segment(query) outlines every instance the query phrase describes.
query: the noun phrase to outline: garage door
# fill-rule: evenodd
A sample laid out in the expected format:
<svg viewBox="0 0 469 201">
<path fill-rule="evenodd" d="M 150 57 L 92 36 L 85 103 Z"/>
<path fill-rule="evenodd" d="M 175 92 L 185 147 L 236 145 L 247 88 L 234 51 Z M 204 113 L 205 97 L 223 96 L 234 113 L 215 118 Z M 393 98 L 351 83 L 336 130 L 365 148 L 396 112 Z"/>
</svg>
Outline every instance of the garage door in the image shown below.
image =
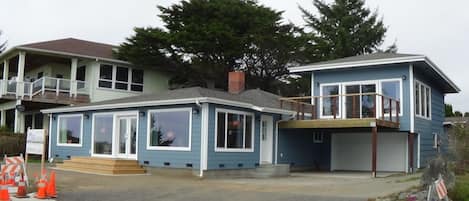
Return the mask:
<svg viewBox="0 0 469 201">
<path fill-rule="evenodd" d="M 338 133 L 332 134 L 331 151 L 331 170 L 371 171 L 371 132 L 369 133 Z M 407 143 L 407 137 L 406 133 L 378 133 L 378 140 L 377 171 L 391 171 L 406 172 L 406 163 L 407 159 L 406 155 Z"/>
</svg>

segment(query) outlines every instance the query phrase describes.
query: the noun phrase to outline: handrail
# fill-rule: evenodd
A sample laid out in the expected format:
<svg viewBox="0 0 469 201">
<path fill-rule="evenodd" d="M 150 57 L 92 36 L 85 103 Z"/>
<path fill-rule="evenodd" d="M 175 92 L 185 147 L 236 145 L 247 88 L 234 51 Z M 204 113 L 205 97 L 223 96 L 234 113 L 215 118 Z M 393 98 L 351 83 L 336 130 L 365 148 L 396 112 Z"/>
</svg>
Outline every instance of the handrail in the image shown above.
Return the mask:
<svg viewBox="0 0 469 201">
<path fill-rule="evenodd" d="M 305 100 L 315 98 L 323 98 L 340 97 L 349 96 L 368 95 L 373 95 L 382 96 L 386 98 L 396 100 L 394 101 L 399 101 L 399 100 L 393 97 L 387 96 L 379 93 L 369 92 L 367 93 L 360 93 L 342 94 L 333 95 L 317 96 L 307 96 L 289 97 L 281 97 L 280 100 L 288 101 L 289 100 Z"/>
</svg>

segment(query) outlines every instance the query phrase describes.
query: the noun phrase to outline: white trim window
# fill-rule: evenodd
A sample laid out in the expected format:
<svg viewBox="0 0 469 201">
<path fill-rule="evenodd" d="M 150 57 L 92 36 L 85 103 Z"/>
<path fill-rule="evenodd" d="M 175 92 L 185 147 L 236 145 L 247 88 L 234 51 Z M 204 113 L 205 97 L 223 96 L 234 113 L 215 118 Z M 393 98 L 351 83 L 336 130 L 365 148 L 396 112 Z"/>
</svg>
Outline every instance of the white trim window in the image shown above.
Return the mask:
<svg viewBox="0 0 469 201">
<path fill-rule="evenodd" d="M 385 95 L 383 96 L 393 98 L 396 100 L 400 101 L 400 115 L 402 115 L 403 111 L 402 102 L 401 104 L 402 96 L 402 79 L 395 79 L 391 80 L 384 80 L 380 81 L 380 94 Z M 390 108 L 391 105 L 392 107 L 392 114 L 395 115 L 397 106 L 395 101 L 389 101 L 389 99 L 385 98 L 384 99 L 384 111 L 385 115 L 389 114 Z"/>
<path fill-rule="evenodd" d="M 421 82 L 416 80 L 415 83 L 415 94 L 414 92 L 415 98 L 415 116 L 427 119 L 431 119 L 431 88 Z"/>
<path fill-rule="evenodd" d="M 325 84 L 320 86 L 320 92 L 321 96 L 327 96 L 320 99 L 320 113 L 322 118 L 331 118 L 335 115 L 333 114 L 335 110 L 335 113 L 336 117 L 340 117 L 341 106 L 340 101 L 341 103 L 341 98 L 337 95 L 341 94 L 340 89 L 341 88 L 339 84 Z"/>
<path fill-rule="evenodd" d="M 143 80 L 144 74 L 143 70 L 126 67 L 122 66 L 118 66 L 109 64 L 100 64 L 99 77 L 98 84 L 98 88 L 105 88 L 118 90 L 139 92 L 143 92 Z"/>
<path fill-rule="evenodd" d="M 147 149 L 152 150 L 166 150 L 187 151 L 191 151 L 191 138 L 192 116 L 192 108 L 178 108 L 176 109 L 166 109 L 150 110 L 148 113 L 148 120 Z"/>
<path fill-rule="evenodd" d="M 60 115 L 58 116 L 57 125 L 57 145 L 60 146 L 75 146 L 80 147 L 82 146 L 83 134 L 83 115 L 81 114 L 75 114 L 71 115 Z"/>
<path fill-rule="evenodd" d="M 216 109 L 215 134 L 215 151 L 226 152 L 254 152 L 254 115 L 251 113 L 230 110 L 220 109 Z"/>
<path fill-rule="evenodd" d="M 324 133 L 321 132 L 317 132 L 313 134 L 313 142 L 316 143 L 323 143 L 324 139 Z"/>
</svg>

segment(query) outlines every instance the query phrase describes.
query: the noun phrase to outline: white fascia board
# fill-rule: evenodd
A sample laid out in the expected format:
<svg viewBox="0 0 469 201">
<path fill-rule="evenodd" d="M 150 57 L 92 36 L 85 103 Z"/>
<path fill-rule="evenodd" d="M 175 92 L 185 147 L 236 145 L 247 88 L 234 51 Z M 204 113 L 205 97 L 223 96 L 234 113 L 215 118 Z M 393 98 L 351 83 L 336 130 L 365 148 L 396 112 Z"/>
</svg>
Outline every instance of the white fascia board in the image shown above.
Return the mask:
<svg viewBox="0 0 469 201">
<path fill-rule="evenodd" d="M 350 62 L 334 63 L 328 64 L 308 65 L 296 67 L 293 67 L 289 68 L 290 73 L 304 72 L 309 71 L 324 70 L 331 69 L 348 68 L 364 66 L 377 65 L 389 64 L 398 63 L 402 63 L 420 61 L 425 61 L 425 56 L 409 56 L 407 57 L 394 58 L 384 59 L 369 60 Z"/>
<path fill-rule="evenodd" d="M 297 113 L 294 111 L 286 110 L 274 108 L 262 107 L 256 106 L 252 104 L 235 101 L 226 100 L 222 99 L 214 98 L 206 98 L 207 100 L 207 102 L 218 104 L 227 105 L 232 106 L 245 108 L 255 110 L 261 112 L 271 113 L 282 114 L 286 114 L 288 115 Z"/>
<path fill-rule="evenodd" d="M 20 50 L 35 52 L 41 53 L 52 54 L 70 57 L 77 57 L 82 58 L 95 60 L 100 61 L 105 61 L 115 63 L 123 64 L 128 65 L 133 65 L 129 62 L 116 59 L 112 59 L 99 57 L 96 57 L 85 55 L 70 53 L 58 51 L 47 50 L 35 48 L 24 47 L 18 46 L 20 47 L 15 47 L 15 49 Z"/>
<path fill-rule="evenodd" d="M 430 58 L 425 57 L 425 62 L 434 69 L 437 73 L 439 75 L 448 83 L 458 92 L 460 92 L 461 91 L 459 87 L 442 72 L 440 68 L 429 59 Z"/>
</svg>

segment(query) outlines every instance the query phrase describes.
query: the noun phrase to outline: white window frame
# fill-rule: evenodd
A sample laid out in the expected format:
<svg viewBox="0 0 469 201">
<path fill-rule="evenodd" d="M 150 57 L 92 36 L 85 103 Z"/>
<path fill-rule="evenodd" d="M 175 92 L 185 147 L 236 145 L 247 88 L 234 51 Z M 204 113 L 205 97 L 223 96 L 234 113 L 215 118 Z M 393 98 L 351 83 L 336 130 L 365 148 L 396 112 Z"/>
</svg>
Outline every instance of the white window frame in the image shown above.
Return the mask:
<svg viewBox="0 0 469 201">
<path fill-rule="evenodd" d="M 338 97 L 339 105 L 337 119 L 341 118 L 345 118 L 345 108 L 346 110 L 344 98 L 345 90 L 345 86 L 354 85 L 366 85 L 375 84 L 376 89 L 376 93 L 382 94 L 382 82 L 399 81 L 399 86 L 400 94 L 399 92 L 400 100 L 400 112 L 399 116 L 403 116 L 404 107 L 403 104 L 403 83 L 402 78 L 390 78 L 386 79 L 367 80 L 357 81 L 340 82 L 330 83 L 326 83 L 320 84 L 319 88 L 320 92 L 320 96 L 323 96 L 323 86 L 334 86 L 339 85 L 339 99 Z M 328 119 L 333 118 L 333 115 L 323 115 L 323 101 L 321 97 L 319 101 L 319 106 L 320 118 L 324 119 Z M 381 112 L 381 98 L 377 98 L 376 103 L 376 118 L 378 118 L 382 115 Z M 362 109 L 360 106 L 360 118 L 362 114 L 361 109 Z M 384 114 L 389 114 L 388 112 Z M 361 92 L 361 86 L 360 89 Z"/>
<path fill-rule="evenodd" d="M 117 65 L 106 63 L 99 63 L 97 85 L 96 85 L 98 89 L 112 90 L 121 91 L 125 91 L 135 93 L 143 93 L 144 89 L 144 77 L 143 79 L 143 83 L 133 83 L 132 80 L 132 70 L 136 69 L 138 68 L 133 68 L 128 66 L 122 65 Z M 105 79 L 101 79 L 100 76 L 100 70 L 102 65 L 108 65 L 112 66 L 112 78 L 111 80 Z M 117 67 L 126 68 L 127 68 L 128 72 L 128 81 L 126 82 L 117 80 Z M 104 87 L 100 87 L 99 84 L 100 80 L 101 81 L 111 82 L 111 88 Z M 116 83 L 127 84 L 127 89 L 117 89 L 116 87 Z M 132 90 L 132 85 L 137 85 L 142 86 L 142 91 L 136 91 Z M 143 71 L 142 77 L 144 74 L 145 73 L 143 69 L 137 69 Z"/>
<path fill-rule="evenodd" d="M 403 107 L 404 109 L 402 102 L 403 104 L 403 86 L 402 79 L 400 78 L 394 78 L 392 79 L 387 79 L 379 80 L 379 86 L 378 84 L 379 89 L 378 90 L 379 94 L 384 95 L 382 89 L 382 83 L 384 82 L 388 82 L 399 81 L 399 94 L 400 98 L 399 99 L 400 107 L 399 116 L 403 116 Z M 381 105 L 383 104 L 379 104 L 378 103 L 377 108 L 379 108 L 379 112 L 377 113 L 381 114 L 381 110 L 382 112 Z M 389 113 L 385 113 L 385 115 L 389 115 Z M 381 100 L 377 101 L 380 103 L 381 103 Z"/>
<path fill-rule="evenodd" d="M 313 135 L 313 143 L 323 143 L 324 141 L 324 133 L 320 132 L 315 132 Z"/>
<path fill-rule="evenodd" d="M 255 117 L 254 113 L 240 111 L 227 109 L 217 108 L 216 107 L 215 114 L 215 130 L 214 151 L 217 152 L 254 152 L 255 138 Z M 251 148 L 228 148 L 227 145 L 227 136 L 228 113 L 242 115 L 244 115 L 246 120 L 246 114 L 247 115 L 251 116 L 252 129 L 251 138 Z M 225 113 L 225 139 L 224 148 L 221 148 L 217 147 L 218 123 L 218 113 L 220 112 Z M 243 137 L 243 147 L 245 147 L 246 133 L 246 123 L 244 123 L 243 130 L 244 128 Z"/>
<path fill-rule="evenodd" d="M 173 151 L 191 151 L 191 147 L 192 143 L 191 144 L 192 138 L 192 108 L 190 107 L 186 107 L 184 108 L 180 108 L 162 109 L 158 109 L 148 110 L 147 114 L 147 138 L 146 149 L 149 150 Z M 153 146 L 150 144 L 151 128 L 151 114 L 154 113 L 163 113 L 168 112 L 166 113 L 173 112 L 181 112 L 179 111 L 184 111 L 189 113 L 189 136 L 188 146 L 186 147 L 180 147 L 160 146 Z"/>
<path fill-rule="evenodd" d="M 57 128 L 56 132 L 57 138 L 56 144 L 57 146 L 72 147 L 82 147 L 83 143 L 83 114 L 66 114 L 62 115 L 58 115 L 57 118 Z M 77 144 L 60 143 L 60 119 L 66 117 L 80 117 L 80 142 Z"/>
<path fill-rule="evenodd" d="M 413 103 L 415 107 L 415 111 L 414 112 L 416 117 L 419 117 L 424 119 L 431 120 L 432 118 L 432 91 L 431 87 L 418 80 L 415 80 L 414 85 L 414 93 L 413 93 L 416 99 L 415 100 L 419 102 L 418 108 L 415 104 L 417 103 Z M 417 87 L 415 86 L 418 86 L 418 92 L 419 90 L 418 98 L 416 91 L 415 91 Z M 428 96 L 428 103 L 426 98 L 426 96 L 427 98 L 427 88 L 429 93 Z M 422 100 L 422 95 L 423 93 L 424 100 Z M 422 108 L 423 106 L 424 110 L 422 112 Z M 427 112 L 427 106 L 428 108 L 428 115 Z M 422 89 L 422 85 L 423 87 L 423 92 Z"/>
</svg>

